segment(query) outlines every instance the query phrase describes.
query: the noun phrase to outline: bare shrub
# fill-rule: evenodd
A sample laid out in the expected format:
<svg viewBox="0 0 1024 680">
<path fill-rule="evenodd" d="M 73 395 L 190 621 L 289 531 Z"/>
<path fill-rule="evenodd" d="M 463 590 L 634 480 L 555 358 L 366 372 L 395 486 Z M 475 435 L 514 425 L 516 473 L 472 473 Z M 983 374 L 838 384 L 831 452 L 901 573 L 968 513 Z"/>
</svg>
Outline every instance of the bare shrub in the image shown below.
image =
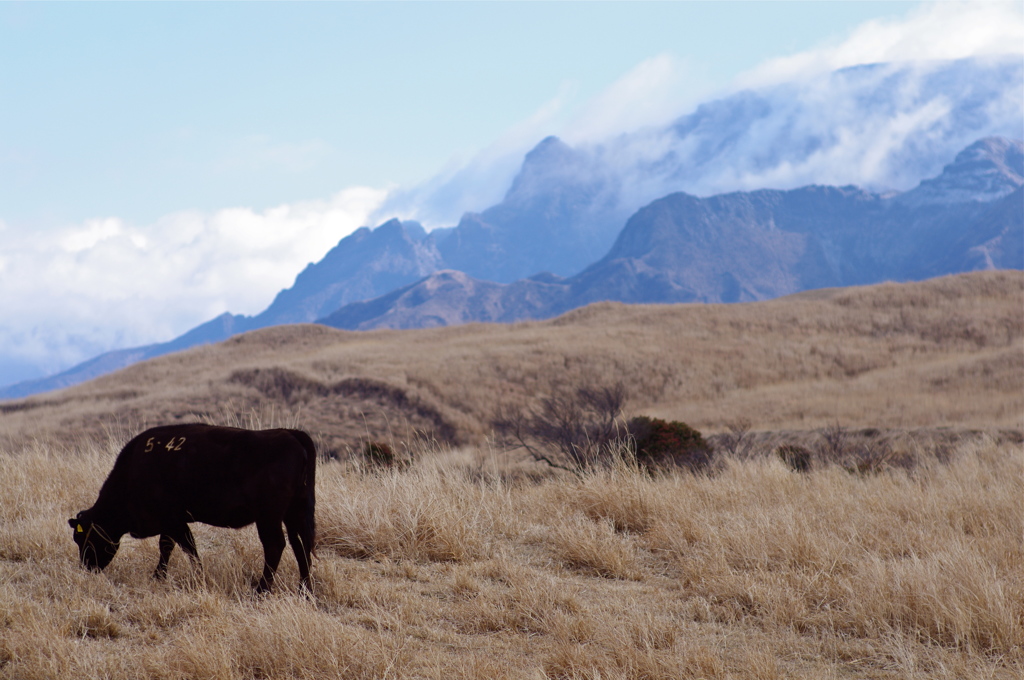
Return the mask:
<svg viewBox="0 0 1024 680">
<path fill-rule="evenodd" d="M 852 474 L 876 474 L 889 467 L 889 461 L 891 457 L 891 452 L 888 447 L 880 446 L 866 448 L 859 448 L 846 454 L 841 462 L 842 467 Z"/>
<path fill-rule="evenodd" d="M 743 418 L 739 418 L 726 423 L 726 432 L 720 435 L 718 439 L 724 451 L 730 455 L 736 457 L 746 457 L 749 452 L 750 442 L 750 432 L 752 427 L 752 423 L 749 419 Z"/>
<path fill-rule="evenodd" d="M 821 440 L 821 453 L 823 458 L 828 461 L 835 463 L 841 462 L 847 451 L 849 436 L 849 431 L 837 421 L 835 421 L 819 431 L 819 435 Z"/>
<path fill-rule="evenodd" d="M 502 406 L 492 419 L 491 424 L 503 445 L 523 448 L 537 461 L 553 467 L 579 473 L 604 460 L 609 447 L 623 432 L 620 417 L 627 398 L 627 389 L 622 382 L 609 385 L 586 385 L 574 388 L 558 384 L 551 394 L 540 398 L 536 404 L 527 408 Z"/>
</svg>

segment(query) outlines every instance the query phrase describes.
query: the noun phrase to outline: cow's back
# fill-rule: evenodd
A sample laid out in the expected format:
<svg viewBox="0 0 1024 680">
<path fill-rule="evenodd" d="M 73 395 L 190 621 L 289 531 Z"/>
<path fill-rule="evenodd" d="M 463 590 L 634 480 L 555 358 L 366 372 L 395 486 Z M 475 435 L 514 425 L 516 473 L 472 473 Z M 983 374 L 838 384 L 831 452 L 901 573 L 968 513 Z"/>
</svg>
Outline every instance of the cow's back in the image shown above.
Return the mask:
<svg viewBox="0 0 1024 680">
<path fill-rule="evenodd" d="M 314 481 L 315 448 L 309 436 L 300 431 L 283 429 L 256 431 L 199 424 L 184 424 L 151 428 L 132 439 L 121 451 L 109 478 L 101 490 L 98 504 L 117 505 L 134 521 L 131 531 L 137 535 L 153 535 L 169 522 L 197 521 L 219 526 L 240 527 L 265 518 L 280 518 L 297 496 L 303 495 Z"/>
</svg>

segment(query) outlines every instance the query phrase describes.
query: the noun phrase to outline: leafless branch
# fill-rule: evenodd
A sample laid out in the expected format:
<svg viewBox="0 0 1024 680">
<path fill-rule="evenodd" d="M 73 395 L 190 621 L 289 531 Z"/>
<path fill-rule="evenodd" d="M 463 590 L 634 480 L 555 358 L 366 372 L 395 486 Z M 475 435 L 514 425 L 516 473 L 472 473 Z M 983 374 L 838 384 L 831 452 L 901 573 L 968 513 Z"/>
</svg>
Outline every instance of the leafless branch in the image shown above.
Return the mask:
<svg viewBox="0 0 1024 680">
<path fill-rule="evenodd" d="M 492 426 L 505 443 L 526 450 L 534 459 L 556 468 L 579 472 L 593 465 L 612 442 L 622 434 L 619 421 L 627 396 L 627 389 L 621 382 L 611 385 L 590 385 L 573 389 L 558 385 L 551 393 L 541 398 L 530 408 L 502 407 L 492 420 Z"/>
</svg>

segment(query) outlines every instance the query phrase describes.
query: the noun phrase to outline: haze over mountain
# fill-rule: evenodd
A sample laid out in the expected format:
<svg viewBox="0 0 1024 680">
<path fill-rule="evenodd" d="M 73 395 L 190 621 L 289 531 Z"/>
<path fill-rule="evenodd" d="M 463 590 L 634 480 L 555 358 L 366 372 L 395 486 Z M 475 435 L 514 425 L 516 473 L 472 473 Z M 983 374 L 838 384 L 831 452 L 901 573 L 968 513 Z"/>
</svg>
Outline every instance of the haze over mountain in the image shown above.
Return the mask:
<svg viewBox="0 0 1024 680">
<path fill-rule="evenodd" d="M 982 268 L 1022 267 L 1020 191 L 1022 154 L 1019 141 L 1024 113 L 1019 84 L 1024 78 L 1021 60 L 1011 58 L 854 67 L 806 81 L 742 92 L 701 106 L 667 126 L 642 130 L 596 144 L 572 145 L 550 136 L 529 152 L 500 204 L 466 215 L 454 226 L 426 232 L 417 221 L 390 219 L 376 229 L 363 228 L 342 239 L 321 261 L 310 265 L 260 315 L 223 314 L 172 341 L 108 353 L 51 378 L 7 387 L 0 396 L 13 397 L 72 384 L 138 360 L 269 325 L 322 320 L 348 327 L 401 327 L 549 316 L 594 300 L 653 301 L 735 301 L 763 299 L 808 288 L 894 279 L 905 280 Z"/>
<path fill-rule="evenodd" d="M 1024 66 L 1019 59 L 963 60 L 923 64 L 877 65 L 844 69 L 806 83 L 783 84 L 761 91 L 747 91 L 704 105 L 665 128 L 645 130 L 600 144 L 575 148 L 556 138 L 546 138 L 527 154 L 502 202 L 478 213 L 467 213 L 453 229 L 434 229 L 425 240 L 416 229 L 401 237 L 389 221 L 386 238 L 404 240 L 381 249 L 381 258 L 397 257 L 405 263 L 391 268 L 406 277 L 402 282 L 370 287 L 356 281 L 363 271 L 380 271 L 378 256 L 359 250 L 357 266 L 339 267 L 328 263 L 337 253 L 310 268 L 340 289 L 358 289 L 366 300 L 418 279 L 413 273 L 451 268 L 484 280 L 507 283 L 545 271 L 571 277 L 607 253 L 628 218 L 642 206 L 677 190 L 703 196 L 742 189 L 791 188 L 813 184 L 855 184 L 874 191 L 912 188 L 923 179 L 936 176 L 955 155 L 976 140 L 987 136 L 1020 137 L 1024 111 L 1019 85 L 1024 79 Z M 986 195 L 980 187 L 965 187 L 980 198 Z M 319 317 L 308 314 L 297 320 L 311 321 Z M 296 289 L 306 289 L 305 282 L 296 281 Z"/>
<path fill-rule="evenodd" d="M 1024 269 L 1024 143 L 988 137 L 968 147 L 938 176 L 905 193 L 881 195 L 855 187 L 811 186 L 787 191 L 763 190 L 700 198 L 684 193 L 670 194 L 639 210 L 629 221 L 606 256 L 574 277 L 538 276 L 506 284 L 479 281 L 460 272 L 444 271 L 375 300 L 350 304 L 319 321 L 329 326 L 355 330 L 426 327 L 473 321 L 509 321 L 547 318 L 595 301 L 645 302 L 745 302 L 769 299 L 809 289 L 867 284 L 890 280 L 918 280 L 974 269 Z M 948 187 L 949 194 L 935 192 L 936 187 Z"/>
<path fill-rule="evenodd" d="M 877 192 L 911 189 L 924 178 L 936 176 L 955 154 L 983 136 L 1021 137 L 1024 124 L 1024 64 L 1018 55 L 941 61 L 881 63 L 851 67 L 767 86 L 750 88 L 700 105 L 665 126 L 649 127 L 595 142 L 538 145 L 504 185 L 503 210 L 491 208 L 470 221 L 501 232 L 540 218 L 545 225 L 556 225 L 568 234 L 579 231 L 575 245 L 597 253 L 574 262 L 555 262 L 543 268 L 568 277 L 605 253 L 630 215 L 655 199 L 679 190 L 699 196 L 765 188 L 789 189 L 812 184 L 855 185 Z M 435 216 L 448 214 L 451 197 L 462 195 L 458 185 L 473 181 L 458 175 L 447 185 L 429 187 L 429 192 L 397 191 L 381 208 L 382 221 L 394 214 L 411 214 L 427 225 L 452 224 Z M 557 216 L 579 200 L 594 208 L 584 223 Z M 494 275 L 471 274 L 504 282 L 531 275 L 536 270 L 504 275 L 508 265 L 497 263 Z"/>
</svg>

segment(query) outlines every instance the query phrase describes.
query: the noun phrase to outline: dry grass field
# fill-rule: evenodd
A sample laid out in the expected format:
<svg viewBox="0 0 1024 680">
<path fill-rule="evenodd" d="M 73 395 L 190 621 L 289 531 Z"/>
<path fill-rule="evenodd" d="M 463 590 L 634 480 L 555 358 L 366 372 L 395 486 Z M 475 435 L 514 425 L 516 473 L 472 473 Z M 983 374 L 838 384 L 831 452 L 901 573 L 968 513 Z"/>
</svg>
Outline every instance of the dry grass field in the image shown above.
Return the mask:
<svg viewBox="0 0 1024 680">
<path fill-rule="evenodd" d="M 326 462 L 318 473 L 318 541 L 312 601 L 298 595 L 295 562 L 287 553 L 273 595 L 256 599 L 250 588 L 263 556 L 253 528 L 238 531 L 194 525 L 204 568 L 197 571 L 176 551 L 167 583 L 150 580 L 157 557 L 156 539 L 126 540 L 111 566 L 101 575 L 81 570 L 65 518 L 90 504 L 116 453 L 115 441 L 69 454 L 38 447 L 0 456 L 0 678 L 631 678 L 1019 678 L 1024 670 L 1024 575 L 1021 446 L 983 440 L 958 447 L 946 464 L 924 459 L 917 468 L 860 476 L 831 465 L 798 475 L 773 457 L 727 461 L 712 475 L 675 474 L 652 479 L 623 464 L 577 477 L 570 475 L 526 483 L 509 482 L 496 461 L 465 451 L 436 451 L 403 472 L 366 473 L 345 462 Z"/>
<path fill-rule="evenodd" d="M 548 322 L 396 332 L 348 333 L 312 326 L 270 329 L 142 364 L 75 388 L 0 405 L 0 678 L 562 678 L 566 679 L 749 678 L 1020 678 L 1024 664 L 1024 272 L 976 273 L 920 283 L 817 292 L 754 305 L 593 306 Z M 196 569 L 176 550 L 166 583 L 150 579 L 158 554 L 156 539 L 127 539 L 102 575 L 80 569 L 66 519 L 92 503 L 121 445 L 146 425 L 199 418 L 229 424 L 301 426 L 315 434 L 326 458 L 318 469 L 318 544 L 313 566 L 314 597 L 301 597 L 294 558 L 286 552 L 273 594 L 258 599 L 250 587 L 263 558 L 256 532 L 193 525 L 204 568 Z M 627 449 L 615 449 L 612 464 L 577 475 L 552 470 L 496 445 L 488 425 L 499 404 L 524 404 L 561 386 L 613 381 L 629 386 L 628 412 L 687 421 L 719 444 L 715 465 L 701 475 L 682 471 L 651 477 L 632 466 Z M 370 438 L 416 454 L 409 468 L 372 472 L 348 454 Z M 826 449 L 830 428 L 860 452 L 885 448 L 878 465 L 853 473 Z M 794 472 L 771 452 L 780 441 L 797 441 L 818 453 L 810 472 Z M 738 421 L 750 424 L 747 447 L 726 455 L 725 438 Z"/>
</svg>

